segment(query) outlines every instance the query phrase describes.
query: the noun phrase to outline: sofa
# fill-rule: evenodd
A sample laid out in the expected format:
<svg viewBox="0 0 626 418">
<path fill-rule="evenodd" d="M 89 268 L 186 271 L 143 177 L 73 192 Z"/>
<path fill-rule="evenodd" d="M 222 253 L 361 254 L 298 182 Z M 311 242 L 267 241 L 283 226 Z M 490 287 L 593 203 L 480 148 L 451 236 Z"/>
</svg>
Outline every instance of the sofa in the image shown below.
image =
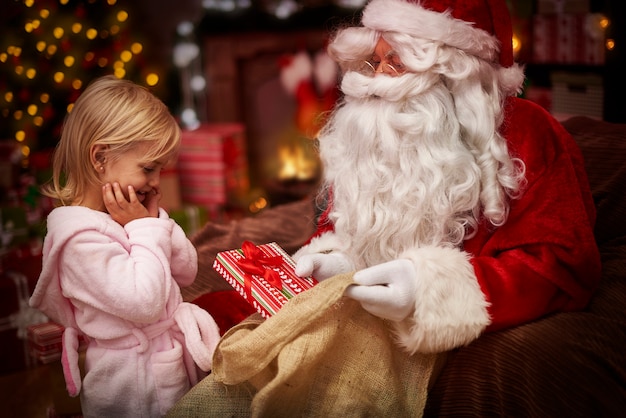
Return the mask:
<svg viewBox="0 0 626 418">
<path fill-rule="evenodd" d="M 584 117 L 572 117 L 562 123 L 575 139 L 582 150 L 597 211 L 595 234 L 603 262 L 602 282 L 587 308 L 582 312 L 558 313 L 512 329 L 485 334 L 470 344 L 449 353 L 445 364 L 430 389 L 424 414 L 428 417 L 445 416 L 601 417 L 624 416 L 626 408 L 626 125 L 603 122 Z M 272 207 L 257 215 L 224 223 L 208 223 L 191 237 L 199 252 L 199 271 L 195 284 L 182 290 L 185 300 L 195 302 L 211 312 L 216 297 L 232 296 L 232 316 L 215 318 L 223 332 L 253 311 L 211 267 L 217 251 L 240 247 L 244 239 L 259 244 L 275 241 L 291 254 L 304 243 L 314 230 L 317 213 L 314 197 L 304 199 Z M 190 402 L 188 396 L 180 402 Z"/>
</svg>

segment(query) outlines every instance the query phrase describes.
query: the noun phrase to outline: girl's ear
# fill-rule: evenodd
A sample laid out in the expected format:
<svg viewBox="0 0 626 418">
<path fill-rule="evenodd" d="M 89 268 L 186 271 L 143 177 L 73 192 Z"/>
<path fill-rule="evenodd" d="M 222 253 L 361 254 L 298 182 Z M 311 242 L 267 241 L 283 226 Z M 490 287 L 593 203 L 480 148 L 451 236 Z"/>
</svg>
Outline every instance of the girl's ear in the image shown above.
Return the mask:
<svg viewBox="0 0 626 418">
<path fill-rule="evenodd" d="M 108 145 L 96 144 L 91 146 L 90 153 L 90 161 L 92 165 L 97 171 L 101 171 L 104 164 L 106 160 L 106 153 L 109 147 Z"/>
</svg>

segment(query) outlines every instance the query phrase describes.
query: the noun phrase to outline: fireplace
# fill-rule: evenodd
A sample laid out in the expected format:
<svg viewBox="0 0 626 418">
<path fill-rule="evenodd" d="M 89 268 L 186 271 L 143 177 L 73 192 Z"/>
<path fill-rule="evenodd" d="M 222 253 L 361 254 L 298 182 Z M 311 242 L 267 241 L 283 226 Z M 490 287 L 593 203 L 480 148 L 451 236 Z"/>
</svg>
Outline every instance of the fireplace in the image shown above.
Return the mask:
<svg viewBox="0 0 626 418">
<path fill-rule="evenodd" d="M 286 54 L 293 54 L 306 49 L 312 54 L 324 48 L 329 32 L 322 30 L 302 30 L 304 31 L 272 33 L 268 32 L 232 34 L 206 37 L 203 42 L 203 57 L 207 83 L 207 119 L 208 123 L 239 122 L 245 124 L 251 187 L 265 191 L 270 200 L 270 205 L 300 198 L 314 191 L 320 172 L 314 139 L 297 129 L 295 119 L 297 104 L 295 98 L 286 91 L 281 83 L 279 61 Z"/>
</svg>

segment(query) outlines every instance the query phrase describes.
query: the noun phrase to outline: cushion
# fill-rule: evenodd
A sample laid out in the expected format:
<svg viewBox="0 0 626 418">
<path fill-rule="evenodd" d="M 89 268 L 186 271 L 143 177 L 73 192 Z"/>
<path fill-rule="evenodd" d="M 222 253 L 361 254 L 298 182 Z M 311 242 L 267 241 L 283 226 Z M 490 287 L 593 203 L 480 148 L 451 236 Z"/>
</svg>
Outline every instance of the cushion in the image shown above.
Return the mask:
<svg viewBox="0 0 626 418">
<path fill-rule="evenodd" d="M 581 116 L 577 116 L 563 122 L 564 127 L 571 133 L 581 149 L 585 161 L 585 165 L 592 193 L 597 210 L 597 218 L 595 230 L 596 239 L 599 245 L 626 235 L 626 125 L 604 122 Z"/>
</svg>

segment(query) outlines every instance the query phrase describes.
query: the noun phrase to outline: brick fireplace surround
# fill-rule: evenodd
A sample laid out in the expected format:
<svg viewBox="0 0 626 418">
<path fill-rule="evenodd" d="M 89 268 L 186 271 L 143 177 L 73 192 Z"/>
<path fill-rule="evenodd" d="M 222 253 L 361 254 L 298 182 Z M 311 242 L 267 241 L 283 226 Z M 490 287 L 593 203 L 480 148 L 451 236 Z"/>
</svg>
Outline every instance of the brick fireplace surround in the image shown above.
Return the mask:
<svg viewBox="0 0 626 418">
<path fill-rule="evenodd" d="M 299 143 L 311 148 L 314 142 L 301 139 L 296 129 L 294 119 L 296 101 L 283 87 L 280 81 L 279 59 L 287 54 L 294 54 L 303 50 L 312 54 L 324 48 L 329 33 L 328 30 L 298 30 L 290 32 L 276 32 L 266 31 L 204 36 L 202 43 L 205 76 L 207 80 L 207 118 L 209 123 L 237 122 L 244 124 L 246 131 L 248 159 L 250 167 L 251 184 L 267 190 L 269 194 L 284 194 L 289 185 L 278 184 L 274 174 L 279 170 L 276 166 L 281 145 Z M 300 190 L 290 190 L 297 195 Z"/>
</svg>

